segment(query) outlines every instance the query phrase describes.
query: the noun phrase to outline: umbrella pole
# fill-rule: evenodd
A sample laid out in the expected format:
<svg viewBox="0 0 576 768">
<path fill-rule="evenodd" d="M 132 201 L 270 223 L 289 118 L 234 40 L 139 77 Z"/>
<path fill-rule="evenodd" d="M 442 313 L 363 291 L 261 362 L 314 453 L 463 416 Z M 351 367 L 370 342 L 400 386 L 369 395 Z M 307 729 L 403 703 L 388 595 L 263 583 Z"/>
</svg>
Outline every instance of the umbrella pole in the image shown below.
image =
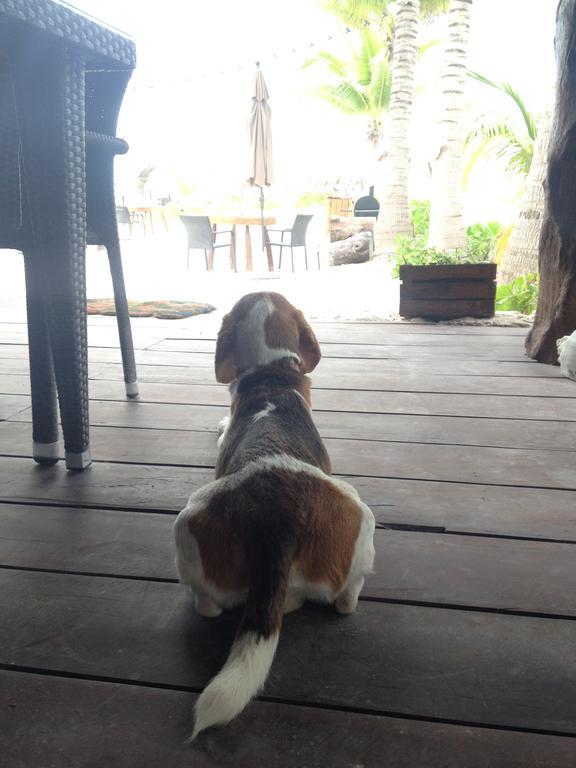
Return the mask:
<svg viewBox="0 0 576 768">
<path fill-rule="evenodd" d="M 260 197 L 261 219 L 262 246 L 262 251 L 266 250 L 265 249 L 266 243 L 266 234 L 264 222 L 264 203 L 265 201 L 264 196 L 263 187 L 260 187 Z"/>
</svg>

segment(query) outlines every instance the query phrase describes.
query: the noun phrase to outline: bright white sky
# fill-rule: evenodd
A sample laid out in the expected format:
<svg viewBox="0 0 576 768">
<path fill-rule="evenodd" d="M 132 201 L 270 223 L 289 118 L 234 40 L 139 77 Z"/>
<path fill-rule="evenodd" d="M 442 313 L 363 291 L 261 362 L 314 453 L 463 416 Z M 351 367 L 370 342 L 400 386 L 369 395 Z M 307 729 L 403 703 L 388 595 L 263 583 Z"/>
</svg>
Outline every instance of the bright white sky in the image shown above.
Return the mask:
<svg viewBox="0 0 576 768">
<path fill-rule="evenodd" d="M 275 189 L 297 196 L 322 180 L 363 179 L 372 182 L 364 123 L 339 114 L 312 95 L 318 74 L 300 65 L 316 49 L 339 50 L 337 24 L 316 0 L 164 0 L 160 3 L 137 0 L 73 0 L 73 5 L 131 34 L 137 44 L 139 65 L 123 107 L 121 130 L 131 144 L 130 160 L 122 160 L 124 183 L 146 164 L 159 164 L 205 190 L 204 196 L 240 193 L 247 170 L 246 128 L 256 60 L 260 60 L 272 99 L 275 161 Z M 540 111 L 550 94 L 554 78 L 553 34 L 556 0 L 474 0 L 469 66 L 495 80 L 508 80 L 524 97 L 532 111 Z M 436 103 L 434 90 L 428 87 L 419 94 L 414 141 L 419 147 L 412 180 L 414 197 L 426 194 L 424 168 Z M 491 215 L 491 206 L 500 212 L 502 202 L 485 186 L 503 187 L 480 172 L 472 182 L 469 197 L 477 219 Z M 487 88 L 471 82 L 469 93 L 469 121 L 500 107 L 499 96 Z M 420 75 L 421 83 L 433 82 L 441 57 L 441 45 L 429 53 Z M 442 21 L 426 34 L 427 38 L 442 37 Z M 505 193 L 509 199 L 513 191 L 508 187 Z"/>
</svg>

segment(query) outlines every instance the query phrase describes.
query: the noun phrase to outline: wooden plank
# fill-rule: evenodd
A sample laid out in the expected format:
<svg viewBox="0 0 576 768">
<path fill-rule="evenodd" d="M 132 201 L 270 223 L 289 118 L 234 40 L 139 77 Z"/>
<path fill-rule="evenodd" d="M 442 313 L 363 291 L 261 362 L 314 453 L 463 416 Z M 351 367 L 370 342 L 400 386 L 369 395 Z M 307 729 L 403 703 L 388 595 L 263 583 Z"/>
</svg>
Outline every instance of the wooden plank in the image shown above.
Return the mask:
<svg viewBox="0 0 576 768">
<path fill-rule="evenodd" d="M 451 282 L 439 281 L 420 281 L 408 282 L 401 288 L 401 301 L 404 294 L 406 299 L 416 300 L 425 299 L 423 300 L 481 299 L 490 300 L 492 307 L 496 291 L 496 283 L 488 281 L 455 281 Z"/>
<path fill-rule="evenodd" d="M 0 421 L 17 415 L 17 414 L 25 409 L 30 407 L 30 400 L 28 397 L 19 395 L 8 395 L 4 394 L 0 396 Z"/>
<path fill-rule="evenodd" d="M 576 622 L 377 603 L 363 602 L 357 613 L 344 619 L 328 608 L 307 608 L 286 617 L 278 653 L 264 695 L 277 699 L 375 711 L 576 734 L 576 665 L 572 664 L 576 642 Z M 166 685 L 201 688 L 222 664 L 236 628 L 237 614 L 208 621 L 194 614 L 188 592 L 178 584 L 3 570 L 0 577 L 3 622 L 0 626 L 0 662 L 7 664 Z"/>
<path fill-rule="evenodd" d="M 544 488 L 576 489 L 576 454 L 572 451 L 525 450 L 432 444 L 392 443 L 378 441 L 328 438 L 324 441 L 331 458 L 334 472 L 345 475 L 404 478 Z M 140 429 L 92 426 L 91 445 L 93 458 L 99 462 L 124 462 L 144 464 L 214 467 L 217 454 L 217 435 L 213 429 L 208 432 L 191 432 L 183 430 Z M 31 456 L 30 426 L 22 422 L 5 422 L 0 425 L 0 455 L 17 456 Z"/>
<path fill-rule="evenodd" d="M 95 326 L 91 323 L 88 324 L 88 346 L 103 347 L 119 347 L 118 333 L 114 318 L 114 325 L 103 327 Z M 132 333 L 134 348 L 143 349 L 159 341 L 164 338 L 170 327 L 145 329 L 137 327 L 132 321 Z M 28 344 L 27 324 L 13 325 L 0 324 L 0 344 Z"/>
<path fill-rule="evenodd" d="M 560 421 L 532 421 L 528 420 L 430 416 L 402 414 L 353 413 L 334 411 L 319 411 L 314 413 L 314 420 L 322 437 L 414 443 L 423 443 L 545 450 L 576 450 L 576 432 Z M 215 432 L 219 421 L 229 412 L 225 406 L 204 406 L 150 403 L 134 401 L 92 401 L 90 411 L 91 425 L 141 429 L 184 430 Z M 17 434 L 4 422 L 0 432 L 0 451 L 4 450 L 2 444 L 11 441 L 6 435 Z M 31 410 L 23 410 L 9 420 L 16 422 L 31 422 Z M 8 446 L 9 451 L 16 451 L 16 445 Z M 164 440 L 173 439 L 166 433 Z"/>
<path fill-rule="evenodd" d="M 458 726 L 264 702 L 253 702 L 238 719 L 222 729 L 205 734 L 192 746 L 184 744 L 190 730 L 191 712 L 197 695 L 182 691 L 153 689 L 131 685 L 0 671 L 0 684 L 8 705 L 1 709 L 0 746 L 6 765 L 21 768 L 38 765 L 44 768 L 118 766 L 125 768 L 220 768 L 224 765 L 253 768 L 255 756 L 268 768 L 295 767 L 382 768 L 382 748 L 385 744 L 387 768 L 421 767 L 446 768 L 447 755 L 463 755 L 458 768 L 532 768 L 536 765 L 548 768 L 565 768 L 576 761 L 576 742 L 571 738 Z"/>
<path fill-rule="evenodd" d="M 568 491 L 395 479 L 371 478 L 350 476 L 345 479 L 356 487 L 364 501 L 371 506 L 379 523 L 383 525 L 418 527 L 442 531 L 570 541 L 576 541 L 576 494 Z M 40 469 L 29 459 L 0 457 L 0 500 L 75 506 L 85 506 L 163 511 L 178 511 L 184 507 L 189 495 L 195 490 L 213 479 L 213 470 L 182 467 L 97 463 L 83 473 L 67 473 L 62 466 Z"/>
<path fill-rule="evenodd" d="M 326 344 L 322 346 L 322 355 L 325 361 L 333 358 L 384 359 L 425 359 L 430 358 L 511 361 L 526 361 L 523 344 L 513 341 L 512 343 L 492 345 L 459 343 L 442 346 L 438 345 L 415 344 L 405 345 L 399 343 L 365 344 Z M 148 348 L 145 355 L 140 357 L 142 363 L 155 362 L 161 358 L 152 357 L 151 353 L 163 352 L 171 357 L 164 358 L 180 364 L 185 364 L 187 359 L 182 353 L 214 355 L 215 342 L 203 340 L 187 342 L 187 349 L 171 350 L 167 347 L 173 343 L 163 341 Z"/>
<path fill-rule="evenodd" d="M 409 336 L 436 335 L 446 335 L 481 336 L 493 338 L 508 336 L 519 336 L 524 338 L 530 330 L 528 326 L 511 326 L 469 325 L 421 320 L 399 320 L 395 322 L 355 321 L 325 322 L 308 318 L 320 343 L 342 342 L 344 340 L 348 343 L 379 343 L 382 338 L 391 335 Z M 167 329 L 166 338 L 176 340 L 183 339 L 216 338 L 219 322 L 215 317 L 212 324 L 198 325 L 182 330 L 173 325 L 174 331 Z"/>
<path fill-rule="evenodd" d="M 401 282 L 427 281 L 450 280 L 474 280 L 483 281 L 496 279 L 497 265 L 492 263 L 487 264 L 483 263 L 477 264 L 454 264 L 414 265 L 404 264 L 400 265 L 399 274 Z"/>
<path fill-rule="evenodd" d="M 444 529 L 457 532 L 466 531 L 504 535 L 573 540 L 576 519 L 574 494 L 566 492 L 461 484 L 351 477 L 347 479 L 355 485 L 367 503 L 371 505 L 381 524 Z M 181 510 L 190 492 L 212 479 L 212 471 L 173 467 L 98 465 L 98 474 L 69 475 L 58 471 L 46 471 L 42 477 L 29 460 L 4 458 L 0 460 L 0 466 L 6 469 L 0 488 L 0 498 L 9 500 L 148 509 Z"/>
<path fill-rule="evenodd" d="M 528 410 L 532 417 L 571 420 L 574 406 L 568 402 L 564 405 L 557 399 L 576 400 L 576 385 L 566 378 L 515 378 L 480 376 L 428 376 L 424 379 L 414 375 L 386 375 L 373 381 L 374 389 L 322 389 L 314 386 L 313 400 L 317 410 L 338 410 L 380 412 L 417 412 L 421 407 L 423 412 L 441 415 L 499 416 L 502 407 L 511 418 L 525 418 Z M 227 387 L 215 384 L 168 383 L 144 382 L 141 388 L 140 401 L 154 402 L 227 405 L 230 400 Z M 109 400 L 125 400 L 121 387 L 115 381 L 90 378 L 90 395 L 92 399 Z M 0 393 L 13 394 L 29 394 L 30 387 L 28 374 L 0 374 Z M 430 399 L 416 396 L 430 394 L 441 396 Z M 490 413 L 486 413 L 482 403 L 491 407 Z M 460 395 L 474 395 L 475 398 L 461 398 Z M 461 406 L 466 409 L 465 413 L 459 410 Z"/>
<path fill-rule="evenodd" d="M 401 293 L 399 311 L 400 315 L 404 317 L 421 317 L 441 319 L 447 319 L 463 317 L 486 318 L 494 317 L 494 299 L 447 299 L 443 298 L 437 299 L 410 298 Z"/>
<path fill-rule="evenodd" d="M 376 529 L 375 537 L 376 557 L 375 572 L 368 577 L 362 593 L 363 598 L 413 601 L 569 616 L 576 616 L 576 607 L 573 596 L 576 592 L 575 550 L 573 544 L 534 542 Z M 0 504 L 0 565 L 118 576 L 176 580 L 172 527 L 174 515 L 93 509 L 45 507 Z"/>
<path fill-rule="evenodd" d="M 430 376 L 471 377 L 469 376 L 550 378 L 562 379 L 559 367 L 539 364 L 533 361 L 504 362 L 489 360 L 377 360 L 361 360 L 332 358 L 323 360 L 311 376 L 313 386 L 323 388 L 376 390 L 382 388 L 379 382 L 391 376 L 417 378 L 423 386 Z M 186 355 L 185 365 L 169 364 L 138 364 L 139 382 L 165 382 L 191 384 L 214 384 L 213 361 L 208 355 Z M 100 363 L 92 362 L 89 370 L 90 378 L 123 379 L 122 366 L 118 363 Z M 2 373 L 10 372 L 3 369 L 5 364 L 12 364 L 12 372 L 20 374 L 28 370 L 19 360 L 7 360 L 2 363 Z"/>
<path fill-rule="evenodd" d="M 11 358 L 2 358 L 0 353 L 0 373 L 3 375 L 9 375 L 13 374 L 20 375 L 25 375 L 29 373 L 28 355 L 26 349 L 25 352 L 19 353 L 17 357 Z M 109 363 L 104 363 L 90 362 L 89 369 L 89 377 L 110 378 L 110 366 L 115 364 Z M 113 378 L 123 380 L 122 369 L 121 364 L 117 364 L 114 369 L 115 373 Z M 116 356 L 116 350 L 108 350 L 109 356 Z"/>
<path fill-rule="evenodd" d="M 354 359 L 331 358 L 323 360 L 320 367 L 311 375 L 313 386 L 332 389 L 361 389 L 376 390 L 385 388 L 385 382 L 392 377 L 407 377 L 418 381 L 422 390 L 430 376 L 470 377 L 469 376 L 550 378 L 562 379 L 558 367 L 541 365 L 532 361 L 504 362 L 488 360 L 435 360 L 405 361 L 393 359 L 387 360 L 363 360 L 361 365 Z M 192 384 L 214 384 L 213 362 L 209 355 L 186 355 L 185 365 L 163 364 L 138 363 L 138 377 L 141 382 L 162 382 Z M 88 377 L 112 380 L 124 380 L 121 363 L 99 363 L 91 358 Z M 0 365 L 1 374 L 24 374 L 28 372 L 27 358 L 17 359 L 4 359 Z M 109 357 L 117 355 L 115 350 L 99 350 Z"/>
<path fill-rule="evenodd" d="M 419 347 L 432 347 L 440 351 L 446 348 L 469 346 L 476 348 L 486 348 L 524 351 L 524 336 L 494 335 L 488 337 L 484 335 L 473 335 L 438 333 L 417 334 L 413 333 L 404 334 L 383 332 L 378 341 L 374 340 L 369 343 L 348 342 L 344 328 L 338 341 L 321 342 L 323 354 L 328 356 L 332 353 L 334 348 L 345 347 L 367 350 L 372 347 Z M 205 338 L 195 339 L 183 338 L 179 339 L 165 338 L 149 348 L 158 351 L 170 351 L 214 353 L 216 344 L 215 339 Z M 525 336 L 528 329 L 524 329 Z"/>
<path fill-rule="evenodd" d="M 465 343 L 438 348 L 426 345 L 410 345 L 406 349 L 401 345 L 383 345 L 331 344 L 323 348 L 323 358 L 325 364 L 333 359 L 346 358 L 384 360 L 412 360 L 424 362 L 440 358 L 447 361 L 458 360 L 517 362 L 537 364 L 527 359 L 522 344 L 513 343 L 506 345 L 469 345 Z M 135 349 L 135 358 L 138 365 L 199 365 L 213 371 L 213 341 L 204 344 L 200 342 L 193 342 L 199 348 L 188 352 L 173 352 L 153 345 L 149 349 Z M 109 347 L 89 347 L 89 361 L 98 363 L 105 362 L 121 362 L 120 351 L 116 344 Z M 28 359 L 28 346 L 15 344 L 0 345 L 0 359 Z"/>
<path fill-rule="evenodd" d="M 417 392 L 341 390 L 313 389 L 314 411 L 334 411 L 407 414 L 564 421 L 576 421 L 576 386 L 573 390 L 557 387 L 558 392 L 574 392 L 575 397 L 516 397 L 475 394 L 421 393 Z M 227 388 L 219 385 L 188 385 L 144 383 L 138 402 L 229 406 L 230 398 Z M 125 397 L 118 383 L 98 380 L 93 380 L 90 384 L 91 400 L 125 401 Z M 29 378 L 24 376 L 0 376 L 0 393 L 20 394 L 29 393 Z M 23 398 L 24 408 L 31 403 Z"/>
</svg>

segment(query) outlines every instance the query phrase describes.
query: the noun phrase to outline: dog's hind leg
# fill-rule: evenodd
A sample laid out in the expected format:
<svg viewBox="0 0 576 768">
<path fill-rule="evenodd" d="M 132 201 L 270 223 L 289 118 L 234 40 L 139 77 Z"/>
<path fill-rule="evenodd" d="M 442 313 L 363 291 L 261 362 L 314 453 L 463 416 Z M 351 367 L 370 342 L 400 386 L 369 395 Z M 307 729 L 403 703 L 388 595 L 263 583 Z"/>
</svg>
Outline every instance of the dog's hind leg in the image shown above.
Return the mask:
<svg viewBox="0 0 576 768">
<path fill-rule="evenodd" d="M 303 594 L 299 591 L 291 591 L 289 590 L 285 599 L 283 610 L 283 613 L 286 614 L 297 610 L 301 608 L 304 602 L 305 598 Z"/>
<path fill-rule="evenodd" d="M 346 586 L 344 590 L 337 596 L 334 604 L 338 613 L 345 614 L 351 613 L 356 609 L 358 601 L 359 594 L 364 584 L 364 577 L 361 577 Z"/>
<path fill-rule="evenodd" d="M 225 437 L 226 432 L 229 426 L 230 420 L 230 416 L 226 416 L 219 422 L 217 430 L 219 436 L 218 439 L 218 447 L 219 449 Z"/>
<path fill-rule="evenodd" d="M 196 593 L 194 598 L 196 611 L 202 616 L 208 618 L 214 618 L 220 615 L 224 610 L 214 601 L 209 597 L 205 595 Z"/>
</svg>

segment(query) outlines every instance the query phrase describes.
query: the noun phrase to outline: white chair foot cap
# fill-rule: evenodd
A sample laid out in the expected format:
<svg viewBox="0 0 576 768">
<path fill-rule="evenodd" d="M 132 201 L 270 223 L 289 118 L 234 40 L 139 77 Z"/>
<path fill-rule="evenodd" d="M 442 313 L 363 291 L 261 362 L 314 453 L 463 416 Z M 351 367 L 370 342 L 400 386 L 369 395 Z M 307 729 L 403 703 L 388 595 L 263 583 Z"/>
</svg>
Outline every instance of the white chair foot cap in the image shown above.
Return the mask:
<svg viewBox="0 0 576 768">
<path fill-rule="evenodd" d="M 66 464 L 67 469 L 82 470 L 88 467 L 92 462 L 90 450 L 89 448 L 81 453 L 72 453 L 67 451 L 65 454 Z"/>
<path fill-rule="evenodd" d="M 57 462 L 59 458 L 59 442 L 47 443 L 43 443 L 33 442 L 33 459 L 39 463 L 50 463 L 52 464 Z"/>
<path fill-rule="evenodd" d="M 139 397 L 139 390 L 138 381 L 128 383 L 128 382 L 125 383 L 126 393 L 127 397 L 133 399 Z"/>
</svg>

